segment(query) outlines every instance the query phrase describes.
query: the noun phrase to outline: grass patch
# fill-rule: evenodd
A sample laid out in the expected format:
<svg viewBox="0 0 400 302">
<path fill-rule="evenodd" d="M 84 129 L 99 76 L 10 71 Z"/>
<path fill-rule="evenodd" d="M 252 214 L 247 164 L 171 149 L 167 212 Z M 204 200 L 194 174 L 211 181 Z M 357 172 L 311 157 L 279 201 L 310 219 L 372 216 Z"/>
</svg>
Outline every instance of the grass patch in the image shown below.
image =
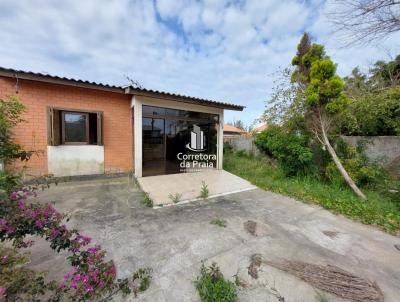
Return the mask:
<svg viewBox="0 0 400 302">
<path fill-rule="evenodd" d="M 202 181 L 202 184 L 199 196 L 198 197 L 203 199 L 207 199 L 209 195 L 209 191 L 208 186 L 205 182 L 206 181 Z"/>
<path fill-rule="evenodd" d="M 148 193 L 144 193 L 144 197 L 142 201 L 142 204 L 147 207 L 153 208 L 153 201 L 150 197 Z"/>
<path fill-rule="evenodd" d="M 212 263 L 211 267 L 205 267 L 204 263 L 202 263 L 200 275 L 194 283 L 199 295 L 202 302 L 237 302 L 237 292 L 235 284 L 229 280 L 225 280 L 216 263 Z"/>
<path fill-rule="evenodd" d="M 341 214 L 349 218 L 360 221 L 365 224 L 375 225 L 388 232 L 394 234 L 399 232 L 400 228 L 400 200 L 383 193 L 379 190 L 363 189 L 368 199 L 367 201 L 363 201 L 357 198 L 349 188 L 341 186 L 322 182 L 316 178 L 308 177 L 286 177 L 279 167 L 274 167 L 268 159 L 264 157 L 256 157 L 240 155 L 228 151 L 224 155 L 224 169 L 249 181 L 260 188 L 292 197 L 305 202 L 315 203 L 335 213 Z"/>
<path fill-rule="evenodd" d="M 214 218 L 210 223 L 214 225 L 216 225 L 220 227 L 226 227 L 226 222 L 227 224 L 226 220 L 218 218 Z"/>
</svg>

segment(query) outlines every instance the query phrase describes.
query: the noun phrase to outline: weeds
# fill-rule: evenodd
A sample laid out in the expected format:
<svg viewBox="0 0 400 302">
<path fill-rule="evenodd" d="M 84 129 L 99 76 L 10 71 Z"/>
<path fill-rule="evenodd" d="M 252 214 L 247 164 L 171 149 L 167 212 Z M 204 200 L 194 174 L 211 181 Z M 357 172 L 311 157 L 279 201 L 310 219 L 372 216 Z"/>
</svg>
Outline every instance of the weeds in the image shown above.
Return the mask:
<svg viewBox="0 0 400 302">
<path fill-rule="evenodd" d="M 178 193 L 174 193 L 176 194 L 169 194 L 169 196 L 168 196 L 171 201 L 175 204 L 180 202 L 182 197 L 182 194 Z"/>
<path fill-rule="evenodd" d="M 315 298 L 316 302 L 329 302 L 328 298 L 323 294 L 320 293 L 319 292 Z"/>
<path fill-rule="evenodd" d="M 133 274 L 133 282 L 137 284 L 134 293 L 136 297 L 137 293 L 142 292 L 148 289 L 149 288 L 152 276 L 151 277 L 152 269 L 150 268 L 141 268 Z"/>
<path fill-rule="evenodd" d="M 153 206 L 153 201 L 150 197 L 148 193 L 144 193 L 144 197 L 142 201 L 142 203 L 144 206 L 152 208 Z"/>
<path fill-rule="evenodd" d="M 205 267 L 203 262 L 200 271 L 200 275 L 194 283 L 197 290 L 200 296 L 201 302 L 237 302 L 237 290 L 235 284 L 229 280 L 225 280 L 219 268 L 216 263 L 212 263 L 211 267 Z"/>
<path fill-rule="evenodd" d="M 209 191 L 208 186 L 205 182 L 206 181 L 202 181 L 202 184 L 200 192 L 199 198 L 206 199 L 207 199 L 209 195 Z"/>
<path fill-rule="evenodd" d="M 220 227 L 226 227 L 226 220 L 218 218 L 214 218 L 210 223 L 214 225 L 216 225 Z"/>
</svg>

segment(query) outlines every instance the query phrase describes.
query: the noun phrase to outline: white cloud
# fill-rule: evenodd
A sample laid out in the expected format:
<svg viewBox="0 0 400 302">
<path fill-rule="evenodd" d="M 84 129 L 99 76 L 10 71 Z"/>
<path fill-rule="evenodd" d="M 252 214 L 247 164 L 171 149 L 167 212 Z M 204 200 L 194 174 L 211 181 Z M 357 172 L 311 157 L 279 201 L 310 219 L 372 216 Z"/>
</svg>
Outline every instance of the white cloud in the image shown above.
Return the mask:
<svg viewBox="0 0 400 302">
<path fill-rule="evenodd" d="M 117 84 L 126 84 L 125 75 L 130 75 L 146 87 L 200 97 L 238 103 L 248 106 L 244 113 L 227 112 L 227 119 L 242 119 L 249 123 L 261 113 L 273 83 L 272 73 L 280 66 L 287 66 L 296 50 L 296 46 L 304 29 L 309 30 L 318 42 L 325 44 L 329 54 L 338 63 L 340 72 L 346 75 L 355 65 L 365 65 L 381 58 L 386 59 L 387 48 L 394 54 L 399 51 L 399 35 L 393 37 L 397 40 L 386 41 L 379 47 L 370 47 L 343 49 L 337 40 L 333 38 L 331 26 L 323 15 L 332 5 L 321 0 L 307 1 L 288 0 L 264 1 L 255 0 L 239 1 L 206 0 L 202 1 L 182 0 L 159 0 L 155 2 L 146 0 L 114 0 L 58 1 L 42 0 L 33 2 L 4 0 L 0 4 L 0 39 L 2 43 L 0 50 L 0 65 L 15 68 Z"/>
</svg>

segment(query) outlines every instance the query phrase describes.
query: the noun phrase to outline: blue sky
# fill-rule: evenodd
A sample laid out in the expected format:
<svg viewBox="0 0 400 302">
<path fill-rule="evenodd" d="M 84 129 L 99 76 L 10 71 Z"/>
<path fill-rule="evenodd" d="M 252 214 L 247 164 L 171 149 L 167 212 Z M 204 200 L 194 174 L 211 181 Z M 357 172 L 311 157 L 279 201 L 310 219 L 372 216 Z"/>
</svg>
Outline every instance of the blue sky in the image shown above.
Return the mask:
<svg viewBox="0 0 400 302">
<path fill-rule="evenodd" d="M 273 74 L 280 67 L 286 67 L 295 53 L 297 44 L 303 32 L 308 31 L 316 42 L 325 44 L 328 53 L 338 65 L 340 75 L 346 75 L 356 66 L 366 67 L 378 59 L 388 59 L 400 53 L 400 35 L 395 35 L 374 45 L 346 48 L 333 31 L 332 25 L 327 21 L 327 12 L 334 10 L 334 4 L 328 1 L 260 0 L 234 1 L 212 0 L 197 1 L 193 0 L 123 0 L 29 1 L 1 0 L 0 5 L 0 39 L 2 43 L 0 50 L 0 66 L 28 70 L 113 84 L 127 84 L 126 75 L 135 79 L 147 88 L 241 104 L 247 107 L 244 112 L 226 111 L 226 121 L 241 119 L 249 124 L 262 113 L 272 89 L 275 78 Z"/>
</svg>

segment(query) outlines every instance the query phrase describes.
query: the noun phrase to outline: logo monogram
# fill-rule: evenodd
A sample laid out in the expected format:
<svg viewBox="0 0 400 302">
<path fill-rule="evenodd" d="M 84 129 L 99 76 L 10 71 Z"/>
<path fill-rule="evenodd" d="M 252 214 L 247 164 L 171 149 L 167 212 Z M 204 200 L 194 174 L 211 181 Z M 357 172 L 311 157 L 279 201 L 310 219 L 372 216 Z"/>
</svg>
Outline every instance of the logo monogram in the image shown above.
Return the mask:
<svg viewBox="0 0 400 302">
<path fill-rule="evenodd" d="M 205 132 L 201 131 L 200 127 L 194 124 L 193 127 L 193 131 L 191 131 L 191 141 L 186 146 L 186 148 L 192 151 L 199 152 L 204 151 L 205 149 L 205 138 L 204 133 Z"/>
</svg>

